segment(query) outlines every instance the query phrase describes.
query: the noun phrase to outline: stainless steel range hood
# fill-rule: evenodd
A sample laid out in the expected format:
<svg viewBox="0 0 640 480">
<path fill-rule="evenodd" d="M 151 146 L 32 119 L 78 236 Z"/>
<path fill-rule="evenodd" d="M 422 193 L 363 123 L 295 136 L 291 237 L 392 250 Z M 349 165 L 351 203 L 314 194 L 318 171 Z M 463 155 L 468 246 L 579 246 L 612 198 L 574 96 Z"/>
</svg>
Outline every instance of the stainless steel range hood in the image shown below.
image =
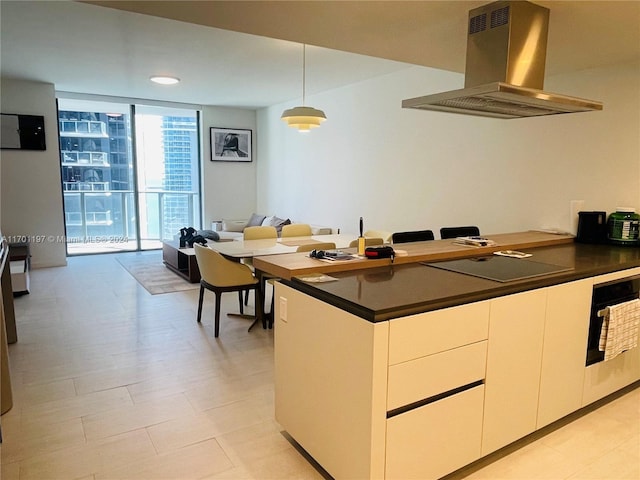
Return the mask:
<svg viewBox="0 0 640 480">
<path fill-rule="evenodd" d="M 401 107 L 500 118 L 521 118 L 535 116 L 602 110 L 603 106 L 601 102 L 547 92 L 543 91 L 549 13 L 549 9 L 524 1 L 498 1 L 469 11 L 465 81 L 464 89 L 403 100 Z"/>
</svg>

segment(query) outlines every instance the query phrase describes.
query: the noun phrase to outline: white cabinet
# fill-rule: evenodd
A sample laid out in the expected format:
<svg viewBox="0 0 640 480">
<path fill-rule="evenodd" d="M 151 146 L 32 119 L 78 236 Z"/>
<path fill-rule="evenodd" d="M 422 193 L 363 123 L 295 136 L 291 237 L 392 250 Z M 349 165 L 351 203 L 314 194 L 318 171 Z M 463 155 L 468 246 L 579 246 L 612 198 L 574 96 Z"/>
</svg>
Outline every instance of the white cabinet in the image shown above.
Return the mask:
<svg viewBox="0 0 640 480">
<path fill-rule="evenodd" d="M 389 339 L 389 362 L 387 404 L 388 415 L 386 437 L 386 461 L 385 478 L 402 480 L 439 478 L 475 460 L 480 457 L 487 342 L 490 302 L 484 301 L 397 319 L 390 322 Z"/>
<path fill-rule="evenodd" d="M 396 319 L 389 322 L 389 364 L 392 365 L 487 339 L 488 332 L 490 301 L 482 301 Z"/>
<path fill-rule="evenodd" d="M 484 379 L 486 362 L 487 340 L 479 342 L 442 352 L 399 364 L 390 366 L 388 376 L 387 410 L 397 409 L 425 399 L 469 385 Z"/>
<path fill-rule="evenodd" d="M 419 314 L 375 324 L 276 282 L 275 321 L 275 396 L 276 419 L 305 450 L 335 478 L 437 479 L 517 440 L 640 378 L 640 348 L 631 349 L 613 360 L 585 368 L 586 350 L 593 284 L 640 274 L 640 267 L 631 270 Z"/>
<path fill-rule="evenodd" d="M 479 458 L 480 453 L 486 353 L 490 302 L 480 302 L 396 319 L 390 322 L 372 323 L 276 282 L 275 321 L 275 418 L 301 446 L 335 478 L 433 478 L 442 476 Z"/>
<path fill-rule="evenodd" d="M 275 418 L 301 446 L 335 478 L 382 478 L 384 474 L 386 416 L 388 333 L 389 322 L 371 323 L 338 308 L 276 282 L 275 291 L 274 343 L 275 353 Z"/>
<path fill-rule="evenodd" d="M 585 366 L 592 287 L 592 279 L 588 279 L 547 288 L 547 303 L 540 382 L 537 428 L 545 426 L 581 408 Z"/>
<path fill-rule="evenodd" d="M 484 419 L 482 441 L 482 454 L 486 455 L 534 431 L 536 427 L 536 423 L 546 299 L 546 289 L 541 289 L 494 299 L 491 303 L 485 397 Z"/>
<path fill-rule="evenodd" d="M 482 425 L 482 411 L 484 387 L 481 385 L 389 419 L 387 425 L 386 479 L 403 480 L 419 480 L 439 478 L 463 466 L 472 462 L 480 457 L 480 440 Z"/>
</svg>

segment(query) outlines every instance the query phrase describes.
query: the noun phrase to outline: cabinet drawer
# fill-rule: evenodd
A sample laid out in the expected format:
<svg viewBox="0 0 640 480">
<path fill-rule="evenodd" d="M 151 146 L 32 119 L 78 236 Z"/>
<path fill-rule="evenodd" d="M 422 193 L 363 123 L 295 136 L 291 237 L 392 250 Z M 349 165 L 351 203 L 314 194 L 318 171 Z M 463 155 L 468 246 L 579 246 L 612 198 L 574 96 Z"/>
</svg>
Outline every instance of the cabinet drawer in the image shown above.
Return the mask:
<svg viewBox="0 0 640 480">
<path fill-rule="evenodd" d="M 482 385 L 391 418 L 387 419 L 386 478 L 400 480 L 421 479 L 437 479 L 480 458 L 480 452 L 484 387 Z"/>
<path fill-rule="evenodd" d="M 487 340 L 403 363 L 390 366 L 388 374 L 387 411 L 389 411 L 454 389 L 484 379 L 486 362 Z"/>
<path fill-rule="evenodd" d="M 392 365 L 484 340 L 488 339 L 488 331 L 490 308 L 489 300 L 428 312 L 390 321 L 389 358 L 389 364 Z"/>
</svg>

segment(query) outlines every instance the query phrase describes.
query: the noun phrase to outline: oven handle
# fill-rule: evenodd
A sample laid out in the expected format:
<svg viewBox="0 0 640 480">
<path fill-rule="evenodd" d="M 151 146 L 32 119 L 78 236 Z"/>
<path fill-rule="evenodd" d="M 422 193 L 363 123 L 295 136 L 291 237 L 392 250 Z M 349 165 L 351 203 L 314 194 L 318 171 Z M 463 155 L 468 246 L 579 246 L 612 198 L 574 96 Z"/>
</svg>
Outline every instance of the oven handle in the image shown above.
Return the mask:
<svg viewBox="0 0 640 480">
<path fill-rule="evenodd" d="M 605 317 L 609 315 L 609 309 L 610 307 L 620 303 L 625 303 L 628 301 L 632 301 L 639 298 L 639 296 L 635 296 L 630 300 L 623 300 L 611 305 L 597 311 L 596 316 L 599 317 Z"/>
</svg>

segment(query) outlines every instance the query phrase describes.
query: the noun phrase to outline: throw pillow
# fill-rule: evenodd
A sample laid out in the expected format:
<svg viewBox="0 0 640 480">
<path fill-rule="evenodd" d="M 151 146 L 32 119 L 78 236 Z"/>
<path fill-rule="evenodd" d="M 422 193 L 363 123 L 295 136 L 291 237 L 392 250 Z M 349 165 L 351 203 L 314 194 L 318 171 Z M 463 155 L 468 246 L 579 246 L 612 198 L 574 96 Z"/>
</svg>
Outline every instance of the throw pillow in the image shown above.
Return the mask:
<svg viewBox="0 0 640 480">
<path fill-rule="evenodd" d="M 279 236 L 281 236 L 282 228 L 285 225 L 291 224 L 291 223 L 290 219 L 284 219 L 284 220 L 277 217 L 275 217 L 273 221 L 273 225 L 276 229 L 278 237 Z"/>
<path fill-rule="evenodd" d="M 275 226 L 278 236 L 280 236 L 283 225 L 291 224 L 290 219 L 282 219 L 276 216 L 268 216 L 263 220 L 262 225 L 265 226 Z"/>
<path fill-rule="evenodd" d="M 273 220 L 277 217 L 273 216 L 266 216 L 263 220 L 261 224 L 263 226 L 272 226 L 272 224 Z"/>
<path fill-rule="evenodd" d="M 253 213 L 251 217 L 247 223 L 246 226 L 261 226 L 263 222 L 266 217 L 265 215 L 261 215 L 259 214 Z"/>
<path fill-rule="evenodd" d="M 286 220 L 283 218 L 273 217 L 271 220 L 271 225 L 273 225 L 275 227 L 281 226 L 284 222 L 289 221 L 290 224 L 292 222 L 288 219 Z"/>
<path fill-rule="evenodd" d="M 284 225 L 288 225 L 292 223 L 290 219 L 287 219 L 276 225 L 276 229 L 278 236 L 281 236 L 282 228 Z"/>
</svg>

